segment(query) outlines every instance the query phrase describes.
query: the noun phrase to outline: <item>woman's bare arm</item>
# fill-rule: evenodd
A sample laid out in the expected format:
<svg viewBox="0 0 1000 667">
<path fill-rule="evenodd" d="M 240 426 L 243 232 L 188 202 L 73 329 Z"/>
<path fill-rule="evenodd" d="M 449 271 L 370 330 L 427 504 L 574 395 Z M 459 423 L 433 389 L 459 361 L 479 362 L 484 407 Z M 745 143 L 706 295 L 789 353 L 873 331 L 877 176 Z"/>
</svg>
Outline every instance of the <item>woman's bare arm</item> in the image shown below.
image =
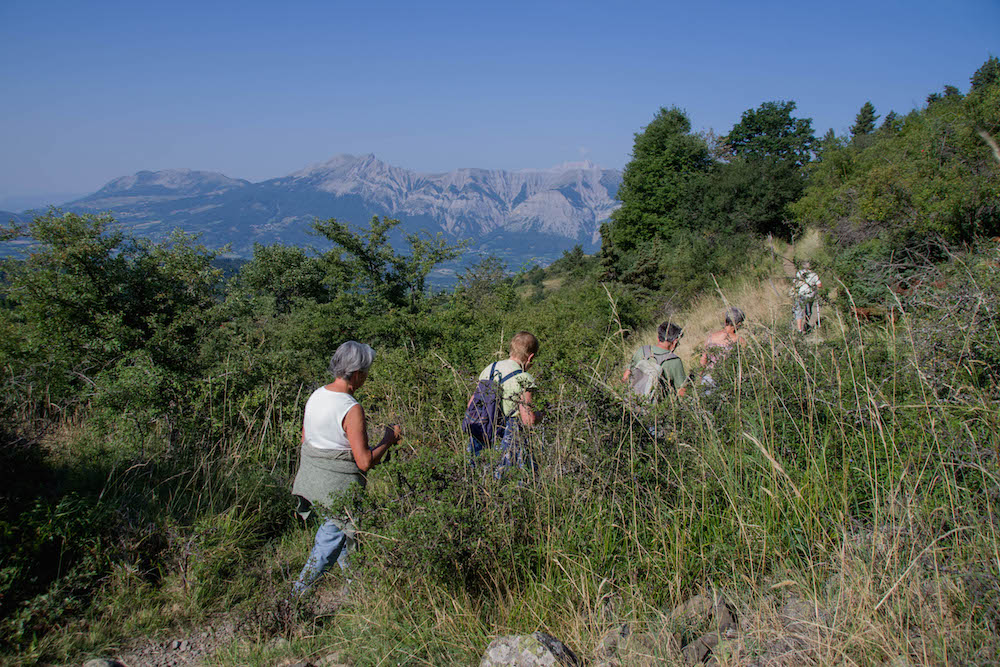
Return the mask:
<svg viewBox="0 0 1000 667">
<path fill-rule="evenodd" d="M 367 472 L 379 462 L 391 444 L 398 442 L 401 437 L 401 427 L 397 425 L 387 427 L 381 441 L 373 448 L 369 448 L 366 427 L 366 421 L 363 409 L 359 404 L 352 407 L 345 416 L 343 422 L 343 427 L 348 438 L 356 465 L 363 472 Z"/>
</svg>

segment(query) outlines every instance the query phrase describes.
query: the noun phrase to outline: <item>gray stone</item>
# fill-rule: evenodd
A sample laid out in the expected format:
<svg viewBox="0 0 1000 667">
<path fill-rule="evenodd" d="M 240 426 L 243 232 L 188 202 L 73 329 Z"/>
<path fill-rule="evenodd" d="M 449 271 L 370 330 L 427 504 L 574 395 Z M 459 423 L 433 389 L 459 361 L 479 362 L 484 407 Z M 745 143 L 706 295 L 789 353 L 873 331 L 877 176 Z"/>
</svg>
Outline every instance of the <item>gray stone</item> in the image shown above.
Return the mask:
<svg viewBox="0 0 1000 667">
<path fill-rule="evenodd" d="M 794 635 L 784 635 L 776 638 L 767 644 L 764 651 L 753 664 L 757 667 L 789 667 L 807 664 L 815 664 L 815 660 L 806 642 L 801 637 Z"/>
<path fill-rule="evenodd" d="M 565 667 L 575 667 L 580 664 L 575 654 L 561 642 L 545 633 L 536 632 L 529 635 L 513 635 L 496 638 L 489 646 L 480 663 L 480 667 L 499 667 L 503 666 L 520 667 L 546 667 L 558 665 Z"/>
<path fill-rule="evenodd" d="M 83 662 L 83 667 L 125 667 L 119 661 L 111 659 L 91 659 L 84 663 Z"/>
<path fill-rule="evenodd" d="M 713 609 L 713 601 L 708 597 L 701 595 L 697 595 L 679 605 L 671 612 L 668 615 L 672 621 L 693 625 L 697 624 L 708 618 Z"/>
<path fill-rule="evenodd" d="M 723 637 L 730 638 L 735 638 L 738 628 L 738 624 L 735 611 L 727 602 L 724 597 L 719 596 L 715 604 L 714 611 L 714 620 L 719 632 Z"/>
<path fill-rule="evenodd" d="M 291 645 L 288 639 L 281 637 L 276 637 L 267 642 L 265 647 L 270 650 L 284 649 Z"/>
<path fill-rule="evenodd" d="M 781 635 L 767 643 L 764 651 L 756 661 L 756 665 L 771 667 L 811 664 L 816 663 L 816 652 L 820 647 L 820 639 L 829 632 L 829 615 L 821 605 L 801 599 L 795 595 L 790 595 L 779 612 L 779 617 L 784 627 L 786 634 Z"/>
<path fill-rule="evenodd" d="M 603 657 L 610 657 L 614 655 L 621 641 L 626 638 L 631 634 L 630 624 L 626 623 L 607 632 L 600 642 L 597 651 L 598 656 Z"/>
<path fill-rule="evenodd" d="M 828 624 L 828 615 L 823 607 L 815 603 L 803 600 L 795 596 L 791 596 L 782 608 L 779 616 L 786 630 L 793 633 L 801 634 L 824 635 Z"/>
<path fill-rule="evenodd" d="M 686 665 L 695 665 L 699 663 L 705 662 L 715 646 L 719 643 L 719 634 L 716 632 L 711 632 L 703 635 L 686 646 L 682 650 L 683 659 Z"/>
<path fill-rule="evenodd" d="M 625 664 L 632 664 L 638 661 L 645 664 L 651 659 L 657 664 L 665 662 L 676 664 L 682 657 L 680 634 L 671 632 L 666 628 L 661 628 L 659 632 L 637 633 L 624 640 L 619 652 Z"/>
<path fill-rule="evenodd" d="M 333 652 L 316 661 L 315 663 L 317 667 L 342 667 L 350 664 L 350 660 L 346 658 L 339 652 Z"/>
<path fill-rule="evenodd" d="M 621 641 L 618 648 L 618 655 L 626 664 L 630 664 L 634 662 L 638 656 L 654 656 L 660 651 L 661 645 L 660 639 L 656 636 L 650 633 L 633 633 Z"/>
</svg>

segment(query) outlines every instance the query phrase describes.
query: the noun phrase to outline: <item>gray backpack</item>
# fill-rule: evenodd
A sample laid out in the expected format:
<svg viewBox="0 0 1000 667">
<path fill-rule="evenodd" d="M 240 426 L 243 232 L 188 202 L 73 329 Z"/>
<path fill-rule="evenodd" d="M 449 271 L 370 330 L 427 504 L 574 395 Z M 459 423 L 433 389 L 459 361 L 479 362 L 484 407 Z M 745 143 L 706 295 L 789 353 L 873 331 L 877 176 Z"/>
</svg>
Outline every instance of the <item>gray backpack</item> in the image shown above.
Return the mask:
<svg viewBox="0 0 1000 667">
<path fill-rule="evenodd" d="M 643 358 L 632 367 L 629 379 L 631 390 L 637 395 L 653 399 L 661 385 L 663 373 L 662 364 L 668 360 L 679 358 L 672 352 L 657 353 L 652 351 L 652 346 L 646 345 L 641 348 Z"/>
</svg>

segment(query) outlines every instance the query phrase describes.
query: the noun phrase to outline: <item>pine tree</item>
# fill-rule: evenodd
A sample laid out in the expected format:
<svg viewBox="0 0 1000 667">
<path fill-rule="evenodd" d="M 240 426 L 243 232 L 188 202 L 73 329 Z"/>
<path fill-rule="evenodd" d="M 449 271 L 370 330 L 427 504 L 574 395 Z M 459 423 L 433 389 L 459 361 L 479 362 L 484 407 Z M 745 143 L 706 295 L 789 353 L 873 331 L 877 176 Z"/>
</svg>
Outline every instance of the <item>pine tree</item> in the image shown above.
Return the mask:
<svg viewBox="0 0 1000 667">
<path fill-rule="evenodd" d="M 853 138 L 860 136 L 871 134 L 875 128 L 875 122 L 879 117 L 875 112 L 875 108 L 870 101 L 866 101 L 857 114 L 855 124 L 849 129 Z"/>
<path fill-rule="evenodd" d="M 971 86 L 971 90 L 975 90 L 986 87 L 1000 79 L 1000 59 L 992 55 L 973 75 L 970 79 Z"/>
<path fill-rule="evenodd" d="M 901 122 L 896 112 L 891 110 L 885 116 L 882 124 L 879 129 L 881 132 L 888 133 L 897 133 L 901 128 Z"/>
</svg>

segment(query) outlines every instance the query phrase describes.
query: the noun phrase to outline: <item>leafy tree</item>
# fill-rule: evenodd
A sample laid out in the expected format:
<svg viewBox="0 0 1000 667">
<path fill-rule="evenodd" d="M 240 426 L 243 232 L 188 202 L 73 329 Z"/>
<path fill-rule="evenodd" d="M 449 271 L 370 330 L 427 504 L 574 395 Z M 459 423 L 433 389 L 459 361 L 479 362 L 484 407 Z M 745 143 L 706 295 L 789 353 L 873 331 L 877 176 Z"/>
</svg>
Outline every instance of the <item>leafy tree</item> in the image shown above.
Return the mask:
<svg viewBox="0 0 1000 667">
<path fill-rule="evenodd" d="M 275 299 L 275 310 L 280 313 L 288 313 L 295 299 L 310 299 L 317 302 L 327 301 L 329 295 L 325 281 L 326 275 L 318 258 L 308 256 L 303 249 L 281 245 L 267 246 L 255 243 L 253 259 L 241 266 L 236 282 L 237 291 L 254 296 L 267 296 Z"/>
<path fill-rule="evenodd" d="M 614 281 L 618 279 L 620 274 L 619 268 L 623 259 L 621 252 L 612 240 L 611 223 L 607 222 L 601 224 L 599 229 L 601 238 L 601 248 L 598 254 L 600 273 L 599 279 L 602 281 Z"/>
<path fill-rule="evenodd" d="M 505 263 L 499 258 L 493 255 L 489 255 L 467 268 L 460 276 L 455 296 L 471 304 L 477 309 L 498 307 L 501 301 L 504 308 L 509 304 L 510 289 L 514 283 L 507 271 Z M 540 278 L 544 273 L 539 267 L 535 267 L 536 273 Z"/>
<path fill-rule="evenodd" d="M 400 224 L 399 220 L 375 216 L 370 221 L 369 228 L 356 234 L 347 225 L 332 218 L 314 223 L 314 229 L 336 245 L 335 249 L 325 254 L 323 260 L 331 283 L 343 285 L 365 296 L 368 303 L 376 308 L 391 307 L 415 309 L 424 297 L 427 276 L 435 266 L 458 256 L 465 245 L 448 245 L 440 234 L 435 237 L 416 234 L 404 235 L 410 250 L 408 255 L 397 254 L 389 242 L 389 232 Z"/>
<path fill-rule="evenodd" d="M 795 118 L 792 114 L 796 106 L 793 101 L 771 101 L 744 112 L 740 121 L 723 140 L 730 148 L 731 158 L 728 164 L 720 165 L 704 183 L 704 193 L 698 208 L 702 218 L 701 228 L 723 228 L 732 232 L 773 233 L 788 237 L 791 231 L 786 206 L 801 195 L 805 183 L 802 167 L 809 162 L 816 142 L 810 119 Z"/>
<path fill-rule="evenodd" d="M 988 143 L 995 142 L 1000 133 L 1000 124 L 997 111 L 1000 107 L 1000 61 L 996 57 L 992 57 L 980 67 L 972 78 L 973 84 L 969 94 L 964 97 L 964 106 L 968 113 L 970 120 L 980 137 Z M 997 153 L 997 160 L 1000 160 L 1000 149 L 993 148 Z"/>
<path fill-rule="evenodd" d="M 31 329 L 27 342 L 34 354 L 57 356 L 77 356 L 92 351 L 102 353 L 106 340 L 119 337 L 113 331 L 121 329 L 122 322 L 113 320 L 113 314 L 122 312 L 129 295 L 126 289 L 128 266 L 138 249 L 134 244 L 126 243 L 124 235 L 111 229 L 112 220 L 107 216 L 61 215 L 53 209 L 47 215 L 35 217 L 27 226 L 13 226 L 3 229 L 1 240 L 27 238 L 34 244 L 24 261 L 5 260 L 4 270 L 9 282 L 6 296 L 16 311 L 18 319 Z"/>
<path fill-rule="evenodd" d="M 525 272 L 522 278 L 523 282 L 538 287 L 542 286 L 545 278 L 545 271 L 541 266 L 535 265 Z"/>
<path fill-rule="evenodd" d="M 878 130 L 885 133 L 897 133 L 901 128 L 901 122 L 897 115 L 894 111 L 890 110 L 885 116 L 882 124 Z"/>
<path fill-rule="evenodd" d="M 21 369 L 23 387 L 46 390 L 54 400 L 72 399 L 78 388 L 101 392 L 102 373 L 135 353 L 168 375 L 180 376 L 193 374 L 196 347 L 217 294 L 219 271 L 211 266 L 214 257 L 187 235 L 177 234 L 164 243 L 138 242 L 115 229 L 114 220 L 108 216 L 65 214 L 52 210 L 25 225 L 3 229 L 2 239 L 27 238 L 33 246 L 24 260 L 7 260 L 3 268 L 9 280 L 6 290 L 10 319 L 19 343 L 19 356 L 11 362 Z"/>
<path fill-rule="evenodd" d="M 612 223 L 605 228 L 619 252 L 627 252 L 656 237 L 666 238 L 676 231 L 687 227 L 690 221 L 685 218 L 682 206 L 686 189 L 694 177 L 709 170 L 712 164 L 708 149 L 703 138 L 690 134 L 691 124 L 683 111 L 675 107 L 670 109 L 661 108 L 651 123 L 635 136 L 632 159 L 626 167 L 618 196 L 624 205 L 612 215 Z"/>
<path fill-rule="evenodd" d="M 838 137 L 831 127 L 824 135 L 815 142 L 814 146 L 816 161 L 820 161 L 826 159 L 830 154 L 843 148 L 847 143 L 845 139 Z"/>
<path fill-rule="evenodd" d="M 772 101 L 763 103 L 756 109 L 744 111 L 740 120 L 723 140 L 731 149 L 734 156 L 750 161 L 768 161 L 793 165 L 801 167 L 810 161 L 815 138 L 813 132 L 811 119 L 794 118 L 792 114 L 796 107 L 795 101 Z"/>
<path fill-rule="evenodd" d="M 698 221 L 697 228 L 702 234 L 713 239 L 719 244 L 730 243 L 737 234 L 775 234 L 788 238 L 793 230 L 787 206 L 801 196 L 805 183 L 803 174 L 795 165 L 772 160 L 750 160 L 736 159 L 731 162 L 720 166 L 703 179 L 693 213 Z"/>
<path fill-rule="evenodd" d="M 857 114 L 854 125 L 849 129 L 853 139 L 870 134 L 875 130 L 876 122 L 879 117 L 875 112 L 875 108 L 870 101 L 866 101 Z"/>
<path fill-rule="evenodd" d="M 127 305 L 125 313 L 141 319 L 141 324 L 133 325 L 143 339 L 132 344 L 132 349 L 144 349 L 154 362 L 172 372 L 190 375 L 197 373 L 192 352 L 196 347 L 204 328 L 211 324 L 210 313 L 219 298 L 221 270 L 214 266 L 215 254 L 197 242 L 196 236 L 178 231 L 162 242 L 156 243 L 145 240 L 138 241 L 139 249 L 128 276 L 133 301 Z"/>
<path fill-rule="evenodd" d="M 562 256 L 550 265 L 549 271 L 556 274 L 565 273 L 575 277 L 580 277 L 587 275 L 594 263 L 593 258 L 587 256 L 583 251 L 581 244 L 577 244 L 570 250 L 565 250 Z"/>
</svg>

